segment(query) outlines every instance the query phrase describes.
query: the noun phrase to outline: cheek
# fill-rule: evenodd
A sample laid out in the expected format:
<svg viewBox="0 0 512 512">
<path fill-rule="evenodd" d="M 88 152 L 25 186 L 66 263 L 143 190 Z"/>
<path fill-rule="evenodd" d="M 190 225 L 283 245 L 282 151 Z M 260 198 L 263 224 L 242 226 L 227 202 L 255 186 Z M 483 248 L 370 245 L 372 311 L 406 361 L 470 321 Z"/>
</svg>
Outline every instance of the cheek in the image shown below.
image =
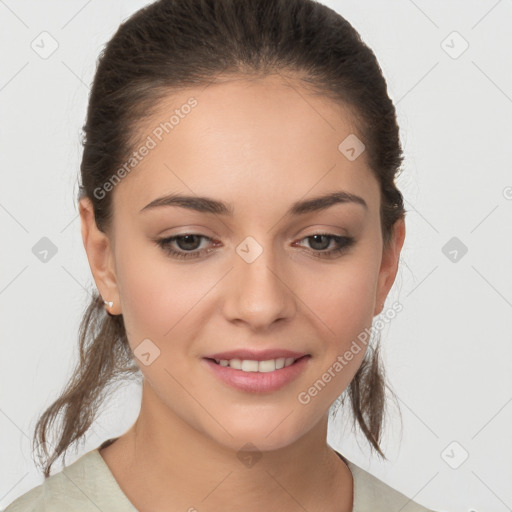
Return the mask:
<svg viewBox="0 0 512 512">
<path fill-rule="evenodd" d="M 123 317 L 130 343 L 133 348 L 146 338 L 154 340 L 161 347 L 168 339 L 176 343 L 181 339 L 175 334 L 191 326 L 187 324 L 190 313 L 206 294 L 214 283 L 214 276 L 208 276 L 195 265 L 176 265 L 157 247 L 146 241 L 142 243 L 124 243 L 119 245 L 116 266 L 118 285 L 121 297 Z"/>
<path fill-rule="evenodd" d="M 317 278 L 305 280 L 300 297 L 307 297 L 308 317 L 314 321 L 317 332 L 322 339 L 322 343 L 318 345 L 319 351 L 319 363 L 315 377 L 311 382 L 312 388 L 304 389 L 303 394 L 298 396 L 300 404 L 308 404 L 320 411 L 335 400 L 349 385 L 362 363 L 370 340 L 370 329 L 372 325 L 376 285 L 378 274 L 378 262 L 369 254 L 366 258 L 359 254 L 352 259 L 345 259 L 339 266 L 333 267 Z M 319 395 L 323 398 L 319 400 L 311 398 Z"/>
<path fill-rule="evenodd" d="M 331 335 L 327 338 L 338 342 L 351 340 L 372 323 L 378 275 L 377 261 L 371 257 L 354 256 L 347 258 L 337 266 L 333 267 L 314 277 L 306 280 L 303 285 L 301 296 L 308 298 L 304 301 L 312 311 L 324 324 L 324 330 Z"/>
</svg>

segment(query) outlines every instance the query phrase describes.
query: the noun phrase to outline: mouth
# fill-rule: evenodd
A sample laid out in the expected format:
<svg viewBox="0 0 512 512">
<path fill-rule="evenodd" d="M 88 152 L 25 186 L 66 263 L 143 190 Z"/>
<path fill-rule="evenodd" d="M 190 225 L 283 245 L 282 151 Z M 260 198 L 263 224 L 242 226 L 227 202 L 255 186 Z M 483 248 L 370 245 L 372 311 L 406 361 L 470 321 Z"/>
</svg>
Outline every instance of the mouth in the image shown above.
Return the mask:
<svg viewBox="0 0 512 512">
<path fill-rule="evenodd" d="M 264 360 L 258 360 L 234 358 L 230 359 L 220 359 L 207 357 L 206 359 L 220 366 L 226 367 L 245 372 L 253 372 L 264 373 L 276 371 L 293 365 L 302 359 L 312 357 L 308 354 L 298 357 L 282 357 Z"/>
<path fill-rule="evenodd" d="M 202 358 L 202 361 L 215 377 L 225 384 L 240 391 L 255 393 L 267 393 L 276 391 L 284 387 L 293 381 L 307 368 L 312 355 L 307 354 L 297 358 L 278 358 L 274 360 L 265 360 L 261 361 L 253 360 L 242 360 L 238 359 L 222 360 L 208 357 Z"/>
</svg>

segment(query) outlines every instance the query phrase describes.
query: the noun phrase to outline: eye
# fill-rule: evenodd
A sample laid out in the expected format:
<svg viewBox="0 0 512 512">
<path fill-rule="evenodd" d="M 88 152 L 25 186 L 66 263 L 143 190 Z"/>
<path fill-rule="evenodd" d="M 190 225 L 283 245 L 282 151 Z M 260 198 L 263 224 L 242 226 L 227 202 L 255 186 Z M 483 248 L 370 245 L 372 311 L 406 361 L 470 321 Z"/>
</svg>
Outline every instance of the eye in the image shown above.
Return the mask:
<svg viewBox="0 0 512 512">
<path fill-rule="evenodd" d="M 205 248 L 197 250 L 201 244 L 201 240 L 205 240 L 213 243 L 213 239 L 204 235 L 188 233 L 159 239 L 155 240 L 165 253 L 174 258 L 178 259 L 197 258 L 211 252 L 213 248 Z M 332 258 L 348 250 L 355 242 L 355 238 L 325 233 L 318 233 L 306 237 L 301 240 L 308 240 L 313 250 L 308 251 L 315 257 L 324 258 Z M 334 242 L 334 248 L 326 249 Z M 173 244 L 177 245 L 178 249 L 174 248 Z"/>
<path fill-rule="evenodd" d="M 209 252 L 212 250 L 204 249 L 198 251 L 190 252 L 198 248 L 198 239 L 204 239 L 212 242 L 211 238 L 204 235 L 194 234 L 181 234 L 156 240 L 157 244 L 170 256 L 178 259 L 195 258 L 202 256 L 205 252 Z M 175 241 L 178 246 L 179 250 L 174 249 L 172 245 Z"/>
<path fill-rule="evenodd" d="M 308 240 L 311 246 L 316 250 L 310 251 L 313 256 L 321 258 L 331 258 L 341 254 L 348 250 L 355 243 L 355 239 L 352 237 L 341 236 L 328 233 L 320 233 L 305 237 L 301 240 Z M 331 244 L 334 241 L 334 248 L 326 250 Z"/>
</svg>

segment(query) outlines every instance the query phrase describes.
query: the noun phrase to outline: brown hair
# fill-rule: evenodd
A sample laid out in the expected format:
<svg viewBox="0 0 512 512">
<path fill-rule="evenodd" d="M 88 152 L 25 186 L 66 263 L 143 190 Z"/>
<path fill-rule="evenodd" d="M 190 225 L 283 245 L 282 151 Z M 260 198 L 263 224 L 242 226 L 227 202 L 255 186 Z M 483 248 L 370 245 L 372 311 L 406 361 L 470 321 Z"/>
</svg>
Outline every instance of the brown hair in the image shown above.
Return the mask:
<svg viewBox="0 0 512 512">
<path fill-rule="evenodd" d="M 99 197 L 95 191 L 105 183 L 133 151 L 140 125 L 158 106 L 158 102 L 172 92 L 207 83 L 226 75 L 253 76 L 288 72 L 305 87 L 349 107 L 356 115 L 357 126 L 365 145 L 369 164 L 380 184 L 382 233 L 385 246 L 389 243 L 395 222 L 405 215 L 403 198 L 394 181 L 403 160 L 394 106 L 387 93 L 387 85 L 375 56 L 348 21 L 328 7 L 311 0 L 159 0 L 141 9 L 123 22 L 100 54 L 90 94 L 84 131 L 79 198 L 88 197 L 92 202 L 97 226 L 106 233 L 111 219 L 111 193 Z M 122 315 L 113 316 L 105 312 L 102 298 L 95 290 L 81 322 L 79 334 L 79 359 L 72 377 L 60 396 L 40 417 L 34 431 L 34 446 L 45 451 L 44 476 L 48 478 L 53 462 L 74 443 L 82 439 L 93 423 L 110 386 L 119 379 L 140 375 L 129 346 Z M 378 348 L 369 346 L 362 364 L 349 386 L 340 397 L 350 397 L 354 424 L 359 426 L 372 448 L 385 458 L 379 445 L 384 414 L 386 381 L 379 363 Z M 47 432 L 61 411 L 64 416 L 50 456 L 47 449 Z"/>
</svg>

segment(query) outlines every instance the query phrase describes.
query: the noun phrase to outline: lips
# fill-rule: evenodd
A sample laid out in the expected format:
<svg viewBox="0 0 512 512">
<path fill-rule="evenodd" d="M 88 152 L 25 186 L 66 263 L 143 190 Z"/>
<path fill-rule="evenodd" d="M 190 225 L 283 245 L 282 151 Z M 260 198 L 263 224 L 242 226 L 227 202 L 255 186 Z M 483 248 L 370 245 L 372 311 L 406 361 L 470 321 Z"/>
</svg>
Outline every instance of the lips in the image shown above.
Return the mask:
<svg viewBox="0 0 512 512">
<path fill-rule="evenodd" d="M 274 371 L 266 372 L 247 372 L 218 364 L 210 358 L 203 358 L 201 362 L 214 376 L 226 385 L 239 391 L 254 393 L 267 393 L 274 392 L 288 385 L 300 376 L 309 367 L 311 356 L 306 355 L 299 358 L 291 365 Z M 231 353 L 227 352 L 218 354 L 220 355 Z"/>
<path fill-rule="evenodd" d="M 298 352 L 285 349 L 277 349 L 268 349 L 261 351 L 254 351 L 247 349 L 239 349 L 222 352 L 214 353 L 204 356 L 205 359 L 220 360 L 228 360 L 235 359 L 248 360 L 263 361 L 281 358 L 291 358 L 298 359 L 310 354 L 302 352 Z"/>
</svg>

